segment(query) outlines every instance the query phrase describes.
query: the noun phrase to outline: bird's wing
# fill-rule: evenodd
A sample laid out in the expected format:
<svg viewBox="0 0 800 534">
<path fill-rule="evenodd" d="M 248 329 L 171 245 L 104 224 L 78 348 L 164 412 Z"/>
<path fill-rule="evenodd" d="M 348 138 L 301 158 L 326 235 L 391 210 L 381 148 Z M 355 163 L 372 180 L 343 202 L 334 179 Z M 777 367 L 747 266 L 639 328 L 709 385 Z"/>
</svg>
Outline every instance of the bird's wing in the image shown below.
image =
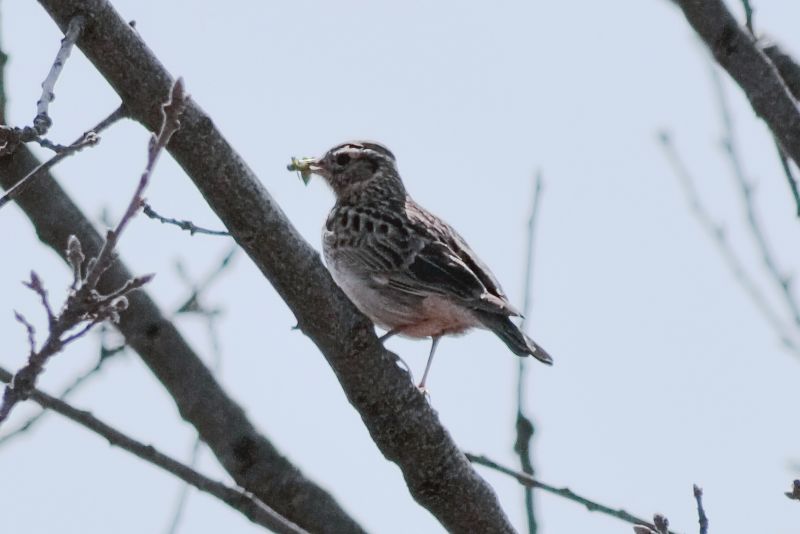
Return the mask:
<svg viewBox="0 0 800 534">
<path fill-rule="evenodd" d="M 418 282 L 428 287 L 438 288 L 447 294 L 466 301 L 466 303 L 488 311 L 515 316 L 520 314 L 509 302 L 498 282 L 490 270 L 471 249 L 460 235 L 449 225 L 409 199 L 406 209 L 406 213 L 410 222 L 420 235 L 425 244 L 413 257 L 408 266 L 410 272 Z"/>
<path fill-rule="evenodd" d="M 467 306 L 503 315 L 512 316 L 520 314 L 509 303 L 491 272 L 476 256 L 457 233 L 445 223 L 409 200 L 403 218 L 372 210 L 340 210 L 328 220 L 332 227 L 323 235 L 329 252 L 336 255 L 336 262 L 369 283 L 390 288 L 403 294 L 423 298 L 434 295 L 450 298 Z"/>
</svg>

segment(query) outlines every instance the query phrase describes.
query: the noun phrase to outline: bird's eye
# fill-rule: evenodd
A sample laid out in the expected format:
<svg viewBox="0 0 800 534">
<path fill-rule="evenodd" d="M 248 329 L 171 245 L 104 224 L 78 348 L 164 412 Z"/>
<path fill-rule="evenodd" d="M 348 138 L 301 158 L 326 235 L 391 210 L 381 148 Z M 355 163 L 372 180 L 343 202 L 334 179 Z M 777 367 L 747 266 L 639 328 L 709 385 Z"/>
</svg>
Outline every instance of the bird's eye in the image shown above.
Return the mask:
<svg viewBox="0 0 800 534">
<path fill-rule="evenodd" d="M 348 154 L 341 154 L 336 157 L 336 161 L 337 165 L 342 166 L 344 166 L 348 164 L 351 158 Z"/>
</svg>

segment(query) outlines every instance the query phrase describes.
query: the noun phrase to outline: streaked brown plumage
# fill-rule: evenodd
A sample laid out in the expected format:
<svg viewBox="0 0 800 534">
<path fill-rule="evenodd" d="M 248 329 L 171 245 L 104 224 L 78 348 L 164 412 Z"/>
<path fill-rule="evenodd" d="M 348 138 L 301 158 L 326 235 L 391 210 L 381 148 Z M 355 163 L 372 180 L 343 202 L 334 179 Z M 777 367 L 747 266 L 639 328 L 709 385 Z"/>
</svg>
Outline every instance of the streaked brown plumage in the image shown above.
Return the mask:
<svg viewBox="0 0 800 534">
<path fill-rule="evenodd" d="M 338 145 L 310 164 L 309 170 L 323 177 L 336 194 L 336 202 L 323 229 L 323 249 L 326 262 L 335 281 L 361 311 L 381 327 L 389 331 L 385 338 L 395 334 L 416 338 L 431 337 L 434 341 L 420 388 L 424 386 L 436 345 L 441 336 L 461 334 L 475 327 L 490 329 L 517 355 L 532 355 L 544 363 L 552 364 L 552 358 L 516 326 L 509 317 L 521 315 L 509 302 L 490 270 L 449 225 L 420 206 L 408 195 L 398 173 L 394 156 L 383 146 L 374 142 L 357 141 Z"/>
</svg>

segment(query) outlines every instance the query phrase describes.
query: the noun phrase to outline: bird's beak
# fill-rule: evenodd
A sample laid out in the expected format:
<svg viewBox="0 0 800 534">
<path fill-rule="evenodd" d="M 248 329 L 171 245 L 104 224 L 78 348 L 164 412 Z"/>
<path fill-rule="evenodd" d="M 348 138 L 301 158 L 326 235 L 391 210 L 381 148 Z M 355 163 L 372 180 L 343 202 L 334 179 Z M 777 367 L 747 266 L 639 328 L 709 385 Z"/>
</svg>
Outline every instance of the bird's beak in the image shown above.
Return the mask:
<svg viewBox="0 0 800 534">
<path fill-rule="evenodd" d="M 306 185 L 309 183 L 312 174 L 317 174 L 324 177 L 329 174 L 327 168 L 324 164 L 322 158 L 307 157 L 299 158 L 292 157 L 290 164 L 286 165 L 288 170 L 298 172 L 301 179 Z"/>
</svg>

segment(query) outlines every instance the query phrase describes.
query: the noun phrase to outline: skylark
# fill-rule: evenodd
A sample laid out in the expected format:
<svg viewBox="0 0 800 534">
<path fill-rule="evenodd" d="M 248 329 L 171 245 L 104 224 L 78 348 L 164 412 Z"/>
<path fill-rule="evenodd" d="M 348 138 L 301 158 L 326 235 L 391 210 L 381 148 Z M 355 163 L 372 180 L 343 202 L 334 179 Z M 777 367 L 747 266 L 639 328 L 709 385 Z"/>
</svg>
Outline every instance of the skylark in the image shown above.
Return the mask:
<svg viewBox="0 0 800 534">
<path fill-rule="evenodd" d="M 300 171 L 306 184 L 312 173 L 321 176 L 335 192 L 336 202 L 327 219 L 323 232 L 323 253 L 332 277 L 357 308 L 388 333 L 381 340 L 396 334 L 413 338 L 432 338 L 432 346 L 419 388 L 424 390 L 436 347 L 441 336 L 462 334 L 475 327 L 491 330 L 518 356 L 530 355 L 547 364 L 553 364 L 550 355 L 519 329 L 509 318 L 521 315 L 510 303 L 493 274 L 454 229 L 416 203 L 406 191 L 398 172 L 394 155 L 384 146 L 375 142 L 355 141 L 334 146 L 323 157 L 293 160 L 288 168 Z"/>
</svg>

